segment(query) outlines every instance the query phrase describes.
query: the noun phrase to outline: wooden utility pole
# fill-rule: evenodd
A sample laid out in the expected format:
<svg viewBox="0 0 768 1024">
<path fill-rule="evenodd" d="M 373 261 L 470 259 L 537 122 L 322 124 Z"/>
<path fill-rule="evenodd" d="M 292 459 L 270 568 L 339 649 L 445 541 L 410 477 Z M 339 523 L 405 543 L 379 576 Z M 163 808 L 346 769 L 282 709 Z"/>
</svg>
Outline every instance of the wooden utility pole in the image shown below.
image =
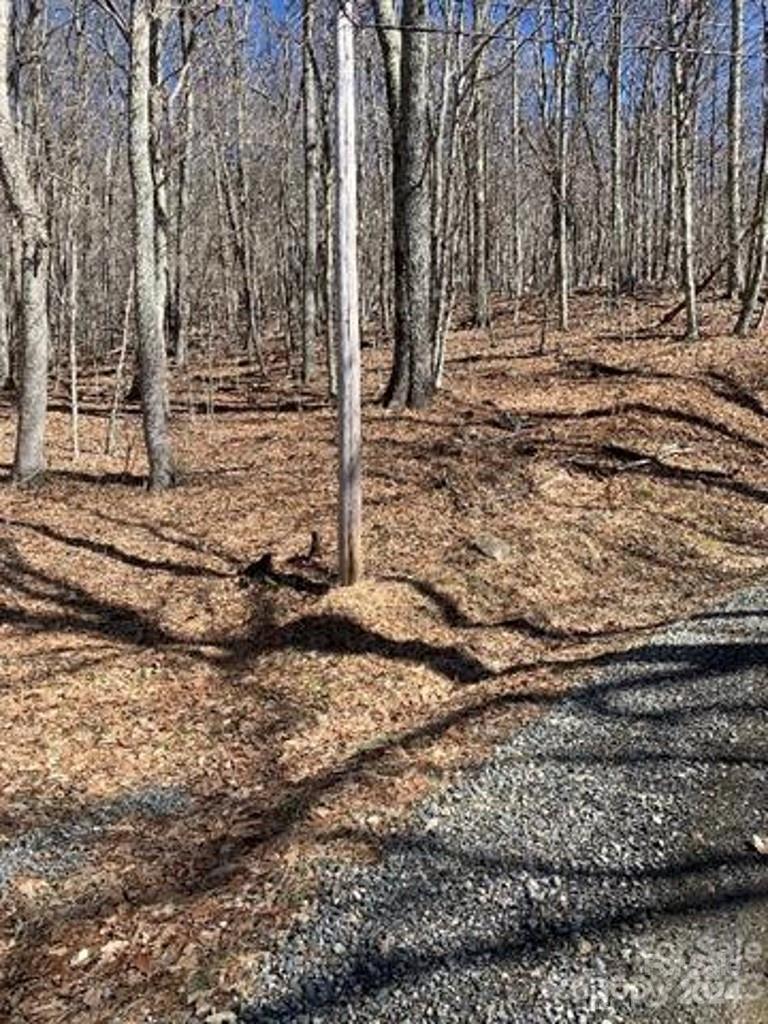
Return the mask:
<svg viewBox="0 0 768 1024">
<path fill-rule="evenodd" d="M 361 408 L 359 305 L 357 246 L 357 172 L 355 126 L 355 79 L 353 6 L 350 0 L 344 0 L 338 4 L 336 31 L 337 82 L 336 95 L 336 240 L 338 352 L 339 476 L 338 544 L 339 550 L 339 578 L 342 585 L 355 584 L 362 574 L 361 516 Z"/>
</svg>

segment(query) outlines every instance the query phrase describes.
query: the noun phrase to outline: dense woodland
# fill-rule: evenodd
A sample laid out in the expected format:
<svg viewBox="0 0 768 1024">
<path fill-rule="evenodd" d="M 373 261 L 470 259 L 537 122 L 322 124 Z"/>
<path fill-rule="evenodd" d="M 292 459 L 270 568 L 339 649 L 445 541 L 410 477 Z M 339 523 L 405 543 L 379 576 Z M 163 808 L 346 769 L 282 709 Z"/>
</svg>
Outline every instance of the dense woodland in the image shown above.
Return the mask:
<svg viewBox="0 0 768 1024">
<path fill-rule="evenodd" d="M 422 407 L 444 380 L 446 331 L 459 307 L 481 328 L 492 324 L 494 301 L 538 296 L 543 326 L 566 330 L 572 295 L 597 288 L 616 298 L 647 288 L 673 288 L 686 298 L 686 336 L 699 336 L 699 292 L 713 286 L 741 299 L 735 332 L 750 333 L 761 323 L 768 242 L 768 7 L 764 0 L 539 0 L 535 2 L 376 0 L 349 8 L 356 31 L 359 146 L 361 316 L 368 341 L 392 347 L 392 375 L 382 399 L 389 405 Z M 0 377 L 18 389 L 19 421 L 13 475 L 21 483 L 37 478 L 45 467 L 45 401 L 51 383 L 67 389 L 76 412 L 79 372 L 95 364 L 118 367 L 115 405 L 130 388 L 141 391 L 152 487 L 168 487 L 176 477 L 168 415 L 169 370 L 216 353 L 240 354 L 267 377 L 288 372 L 306 381 L 324 372 L 334 386 L 334 5 L 305 0 L 303 7 L 234 0 L 3 0 L 0 21 L 0 166 L 5 190 L 0 327 Z"/>
</svg>

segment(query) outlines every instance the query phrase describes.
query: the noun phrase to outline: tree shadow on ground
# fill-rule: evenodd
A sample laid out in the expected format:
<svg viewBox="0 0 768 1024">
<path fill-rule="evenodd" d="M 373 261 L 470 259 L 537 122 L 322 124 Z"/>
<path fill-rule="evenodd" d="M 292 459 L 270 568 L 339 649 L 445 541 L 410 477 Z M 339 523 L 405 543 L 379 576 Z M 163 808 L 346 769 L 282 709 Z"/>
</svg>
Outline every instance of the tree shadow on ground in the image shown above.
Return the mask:
<svg viewBox="0 0 768 1024">
<path fill-rule="evenodd" d="M 84 550 L 131 567 L 154 572 L 162 572 L 176 576 L 191 577 L 231 578 L 232 573 L 213 569 L 204 565 L 192 564 L 164 559 L 160 560 L 152 559 L 123 550 L 113 543 L 95 540 L 89 537 L 69 534 L 48 525 L 27 520 L 8 518 L 4 521 L 6 525 L 31 532 L 69 547 Z"/>
<path fill-rule="evenodd" d="M 563 693 L 530 685 L 530 672 L 544 668 L 568 674 L 587 673 L 591 680 L 569 691 L 575 707 L 598 720 L 647 722 L 672 728 L 688 720 L 722 712 L 738 719 L 765 714 L 765 702 L 750 703 L 718 695 L 680 708 L 640 710 L 625 706 L 624 697 L 630 691 L 657 692 L 708 676 L 727 677 L 746 669 L 764 668 L 768 660 L 768 644 L 760 642 L 693 643 L 665 641 L 622 653 L 559 658 L 545 655 L 495 672 L 459 647 L 393 640 L 339 615 L 310 614 L 281 627 L 272 627 L 255 636 L 212 636 L 204 646 L 156 626 L 149 615 L 123 605 L 102 601 L 67 581 L 54 579 L 26 565 L 7 543 L 0 548 L 0 566 L 13 588 L 31 600 L 53 602 L 59 609 L 47 612 L 0 608 L 0 618 L 29 630 L 51 628 L 120 640 L 139 647 L 177 649 L 207 665 L 237 685 L 250 685 L 244 675 L 269 653 L 292 651 L 326 654 L 374 655 L 390 661 L 425 665 L 464 688 L 468 698 L 462 706 L 432 714 L 417 726 L 383 735 L 351 755 L 297 783 L 278 778 L 261 803 L 234 796 L 220 800 L 216 812 L 229 827 L 202 843 L 191 819 L 188 844 L 173 850 L 173 860 L 184 867 L 159 884 L 130 897 L 136 905 L 159 905 L 171 899 L 212 892 L 236 878 L 253 856 L 282 842 L 306 823 L 317 806 L 372 772 L 396 770 L 403 753 L 429 747 L 450 730 L 512 708 L 544 710 L 559 701 Z M 722 888 L 709 899 L 669 899 L 650 910 L 663 914 L 690 912 L 766 896 L 768 889 Z M 465 628 L 469 622 L 451 600 L 427 583 L 407 581 L 443 609 L 448 621 Z M 516 955 L 517 941 L 501 939 L 497 944 L 470 947 L 461 954 L 467 963 L 494 956 L 503 959 Z M 402 963 L 398 955 L 380 960 L 381 971 L 428 973 L 441 962 Z M 544 951 L 568 939 L 564 932 L 534 929 L 524 938 Z M 761 766 L 761 758 L 711 751 L 700 758 Z M 610 912 L 591 924 L 606 932 L 623 924 L 624 915 Z M 671 866 L 669 870 L 695 877 L 708 869 L 700 860 Z M 71 913 L 87 918 L 108 913 L 111 895 L 106 906 L 85 906 Z M 159 841 L 156 835 L 136 837 L 135 860 L 140 863 L 146 844 Z M 56 925 L 55 915 L 29 938 L 34 946 Z M 621 751 L 631 765 L 660 761 L 659 755 L 639 752 L 633 760 Z M 536 636 L 558 643 L 571 637 L 537 627 Z M 21 964 L 32 948 L 21 941 L 14 955 Z M 504 685 L 504 691 L 489 694 L 478 686 L 487 682 Z M 592 680 L 592 672 L 608 669 L 608 675 Z M 766 615 L 763 608 L 749 614 Z M 618 679 L 628 669 L 634 674 Z"/>
<path fill-rule="evenodd" d="M 673 789 L 677 772 L 690 781 L 695 768 L 690 822 L 655 820 L 652 805 L 642 811 L 650 835 L 669 829 L 664 842 L 640 844 L 620 866 L 565 842 L 551 855 L 547 823 L 542 821 L 541 840 L 514 831 L 515 797 L 509 796 L 510 835 L 503 831 L 502 850 L 492 847 L 482 830 L 465 831 L 471 807 L 463 813 L 456 829 L 438 816 L 386 834 L 351 827 L 332 831 L 325 838 L 365 844 L 383 862 L 370 883 L 358 883 L 364 897 L 353 906 L 359 939 L 340 956 L 324 957 L 322 944 L 304 974 L 295 973 L 289 991 L 251 1003 L 244 1020 L 302 1020 L 301 1013 L 332 1014 L 369 997 L 379 999 L 391 987 L 426 986 L 435 972 L 473 972 L 493 966 L 525 970 L 558 951 L 570 951 L 582 935 L 609 941 L 614 933 L 696 921 L 700 929 L 711 916 L 746 907 L 768 907 L 768 861 L 749 846 L 749 822 L 761 809 L 753 802 L 757 771 L 768 764 L 766 743 L 751 752 L 733 751 L 732 722 L 748 709 L 758 722 L 765 720 L 766 703 L 742 694 L 730 701 L 727 676 L 747 668 L 768 666 L 768 644 L 662 643 L 607 659 L 615 665 L 686 664 L 689 670 L 617 679 L 609 675 L 568 695 L 569 704 L 575 697 L 580 733 L 589 735 L 590 715 L 601 716 L 617 690 L 637 688 L 646 700 L 663 699 L 666 686 L 695 681 L 699 690 L 713 684 L 718 690 L 711 701 L 698 702 L 687 711 L 707 723 L 702 730 L 675 734 L 684 717 L 659 708 L 652 714 L 615 710 L 615 727 L 659 718 L 668 730 L 660 747 L 643 747 L 644 730 L 616 734 L 616 749 L 607 749 L 598 731 L 587 753 L 575 746 L 571 733 L 550 733 L 548 742 L 497 755 L 498 763 L 531 761 L 542 769 L 560 767 L 565 802 L 571 777 L 577 779 L 574 800 L 587 799 L 588 786 L 580 777 L 585 768 L 627 773 L 627 789 L 646 787 L 642 773 L 648 771 Z M 492 900 L 495 886 L 518 888 L 523 915 L 512 912 L 497 931 L 478 929 L 477 903 L 484 889 Z M 537 902 L 527 895 L 531 876 L 570 894 L 568 900 Z M 324 934 L 330 934 L 337 911 L 342 919 L 347 901 L 342 893 L 326 907 Z M 744 767 L 752 781 L 750 792 L 731 793 L 741 776 L 723 782 L 723 772 Z M 441 934 L 435 923 L 447 918 L 437 905 L 450 898 L 452 927 Z M 624 822 L 618 820 L 602 837 L 606 843 L 621 841 Z M 749 798 L 751 813 L 745 821 L 737 807 Z M 589 914 L 582 911 L 584 892 L 591 892 Z M 719 814 L 725 804 L 737 808 L 726 815 Z M 482 775 L 474 782 L 473 796 L 483 781 Z M 431 922 L 420 936 L 419 921 Z"/>
<path fill-rule="evenodd" d="M 458 646 L 432 644 L 419 640 L 396 640 L 362 626 L 348 616 L 324 613 L 307 615 L 257 637 L 239 641 L 225 650 L 219 667 L 229 676 L 235 675 L 261 656 L 277 651 L 289 650 L 310 653 L 344 655 L 371 655 L 391 661 L 424 666 L 453 682 L 465 684 L 483 682 L 493 676 L 481 661 Z"/>
<path fill-rule="evenodd" d="M 134 648 L 172 650 L 204 664 L 231 684 L 248 686 L 261 657 L 284 652 L 378 657 L 390 662 L 424 666 L 468 691 L 483 683 L 506 684 L 508 688 L 432 716 L 417 727 L 388 735 L 327 771 L 290 788 L 284 799 L 252 811 L 261 823 L 245 848 L 264 841 L 264 837 L 282 834 L 304 819 L 318 799 L 344 785 L 348 779 L 387 758 L 394 751 L 428 745 L 454 727 L 511 707 L 547 706 L 560 698 L 557 693 L 524 685 L 524 676 L 542 668 L 572 674 L 633 666 L 643 671 L 626 679 L 585 684 L 572 692 L 572 699 L 589 708 L 590 714 L 606 718 L 626 717 L 672 723 L 716 711 L 751 715 L 755 709 L 721 701 L 668 710 L 631 711 L 621 703 L 622 694 L 641 688 L 663 688 L 715 672 L 727 676 L 744 670 L 764 667 L 768 661 L 768 643 L 734 641 L 696 644 L 664 642 L 620 653 L 582 655 L 566 650 L 570 641 L 613 635 L 613 631 L 585 631 L 574 634 L 520 618 L 487 625 L 467 618 L 453 599 L 428 582 L 406 578 L 402 580 L 438 606 L 447 624 L 460 628 L 508 628 L 557 645 L 559 651 L 493 670 L 461 646 L 432 644 L 421 640 L 394 640 L 343 615 L 310 613 L 280 626 L 269 626 L 253 634 L 211 635 L 203 642 L 161 627 L 150 614 L 125 604 L 100 599 L 81 586 L 47 574 L 27 563 L 6 539 L 0 546 L 0 565 L 6 585 L 18 596 L 30 600 L 32 608 L 0 602 L 0 621 L 29 633 L 51 630 L 107 640 Z M 748 614 L 766 615 L 763 609 Z"/>
<path fill-rule="evenodd" d="M 572 412 L 560 412 L 549 410 L 522 410 L 516 414 L 522 421 L 580 421 L 592 419 L 615 418 L 618 412 L 628 415 L 637 414 L 660 417 L 676 423 L 697 427 L 716 434 L 754 451 L 763 452 L 768 446 L 765 442 L 751 437 L 711 418 L 700 414 L 673 408 L 662 404 L 639 401 L 622 401 L 618 409 L 614 403 Z M 488 425 L 503 429 L 510 429 L 502 418 L 495 417 L 486 421 Z"/>
<path fill-rule="evenodd" d="M 89 472 L 85 470 L 63 469 L 54 469 L 48 468 L 43 472 L 42 479 L 52 481 L 60 480 L 79 483 L 98 484 L 108 486 L 121 486 L 129 488 L 146 488 L 147 482 L 146 476 L 127 471 Z M 5 482 L 10 480 L 12 468 L 11 463 L 5 463 L 0 466 L 5 475 Z M 38 486 L 37 482 L 34 486 Z"/>
<path fill-rule="evenodd" d="M 559 644 L 613 637 L 637 637 L 647 634 L 653 630 L 669 624 L 668 618 L 641 627 L 611 628 L 600 627 L 592 628 L 560 628 L 548 623 L 536 620 L 529 616 L 517 616 L 490 622 L 474 619 L 463 611 L 455 598 L 429 581 L 407 576 L 398 575 L 385 578 L 408 586 L 427 599 L 437 608 L 444 623 L 450 627 L 471 630 L 499 629 L 518 633 L 532 639 Z"/>
<path fill-rule="evenodd" d="M 425 841 L 435 862 L 430 870 L 440 877 L 437 892 L 443 891 L 447 878 L 456 877 L 456 894 L 479 889 L 491 877 L 522 887 L 521 879 L 532 874 L 545 880 L 557 877 L 569 887 L 593 885 L 602 895 L 602 907 L 574 920 L 563 912 L 531 916 L 523 923 L 512 921 L 493 935 L 479 935 L 455 922 L 455 930 L 443 939 L 435 934 L 420 949 L 414 936 L 403 934 L 402 920 L 413 921 L 417 915 L 430 919 L 431 888 L 422 875 L 417 887 L 410 886 L 404 876 L 376 907 L 376 920 L 362 923 L 358 943 L 338 966 L 338 958 L 308 970 L 287 994 L 250 1003 L 241 1017 L 246 1023 L 267 1020 L 303 1020 L 308 1013 L 327 1014 L 384 994 L 389 988 L 428 985 L 435 972 L 473 972 L 495 966 L 528 970 L 556 952 L 573 950 L 582 935 L 610 941 L 611 936 L 670 922 L 682 923 L 751 906 L 768 907 L 768 864 L 754 853 L 718 851 L 708 855 L 671 860 L 651 871 L 607 872 L 587 868 L 571 872 L 567 864 L 488 857 L 487 853 L 467 854 L 456 846 Z M 384 844 L 395 851 L 426 844 L 398 836 Z M 635 905 L 627 904 L 626 889 L 645 890 Z M 612 882 L 616 898 L 604 890 Z"/>
</svg>

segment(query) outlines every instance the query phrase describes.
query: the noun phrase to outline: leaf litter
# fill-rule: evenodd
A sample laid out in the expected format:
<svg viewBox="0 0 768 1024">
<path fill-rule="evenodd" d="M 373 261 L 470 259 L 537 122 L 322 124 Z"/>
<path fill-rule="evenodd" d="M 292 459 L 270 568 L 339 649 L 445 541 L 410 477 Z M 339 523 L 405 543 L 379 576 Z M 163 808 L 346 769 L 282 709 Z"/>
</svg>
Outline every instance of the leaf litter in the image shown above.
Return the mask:
<svg viewBox="0 0 768 1024">
<path fill-rule="evenodd" d="M 176 382 L 176 439 L 185 486 L 164 496 L 141 491 L 137 409 L 128 409 L 115 455 L 103 456 L 105 371 L 83 396 L 82 459 L 70 462 L 66 415 L 51 414 L 51 478 L 41 491 L 0 493 L 0 764 L 0 1017 L 18 1022 L 225 1020 L 287 922 L 311 909 L 316 866 L 325 858 L 376 858 L 378 842 L 415 801 L 485 755 L 496 741 L 546 708 L 605 653 L 641 643 L 648 633 L 766 572 L 766 358 L 762 342 L 725 337 L 731 311 L 725 304 L 707 304 L 707 339 L 694 345 L 651 330 L 666 306 L 663 296 L 614 309 L 592 296 L 577 300 L 574 332 L 548 338 L 541 353 L 533 307 L 515 332 L 510 311 L 501 311 L 492 334 L 462 331 L 451 338 L 447 388 L 424 414 L 384 412 L 374 401 L 386 378 L 388 353 L 366 350 L 365 459 L 366 580 L 354 588 L 309 594 L 268 579 L 242 587 L 241 569 L 267 552 L 287 575 L 316 531 L 324 541 L 320 579 L 334 568 L 335 412 L 317 388 L 261 381 L 222 355 L 218 367 L 193 369 Z M 476 539 L 491 538 L 503 558 L 483 556 Z M 10 452 L 13 424 L 6 416 L 0 434 Z M 199 412 L 214 386 L 215 413 Z"/>
</svg>

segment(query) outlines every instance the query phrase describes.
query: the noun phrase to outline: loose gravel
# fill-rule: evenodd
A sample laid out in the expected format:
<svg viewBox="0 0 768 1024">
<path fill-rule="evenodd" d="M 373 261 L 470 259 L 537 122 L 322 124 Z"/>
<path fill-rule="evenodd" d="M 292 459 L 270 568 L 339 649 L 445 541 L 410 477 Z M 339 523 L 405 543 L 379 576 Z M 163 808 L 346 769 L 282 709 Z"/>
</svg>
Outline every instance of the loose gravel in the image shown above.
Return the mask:
<svg viewBox="0 0 768 1024">
<path fill-rule="evenodd" d="M 768 589 L 753 589 L 712 614 L 699 616 L 658 635 L 647 647 L 608 659 L 599 672 L 553 711 L 516 734 L 484 764 L 420 807 L 406 827 L 386 839 L 379 863 L 372 867 L 327 865 L 317 911 L 295 927 L 264 968 L 249 1004 L 239 1013 L 242 1024 L 349 1022 L 454 1022 L 528 1024 L 690 1024 L 768 1022 L 768 859 L 751 847 L 752 834 L 768 833 L 767 767 L 768 763 Z"/>
</svg>

